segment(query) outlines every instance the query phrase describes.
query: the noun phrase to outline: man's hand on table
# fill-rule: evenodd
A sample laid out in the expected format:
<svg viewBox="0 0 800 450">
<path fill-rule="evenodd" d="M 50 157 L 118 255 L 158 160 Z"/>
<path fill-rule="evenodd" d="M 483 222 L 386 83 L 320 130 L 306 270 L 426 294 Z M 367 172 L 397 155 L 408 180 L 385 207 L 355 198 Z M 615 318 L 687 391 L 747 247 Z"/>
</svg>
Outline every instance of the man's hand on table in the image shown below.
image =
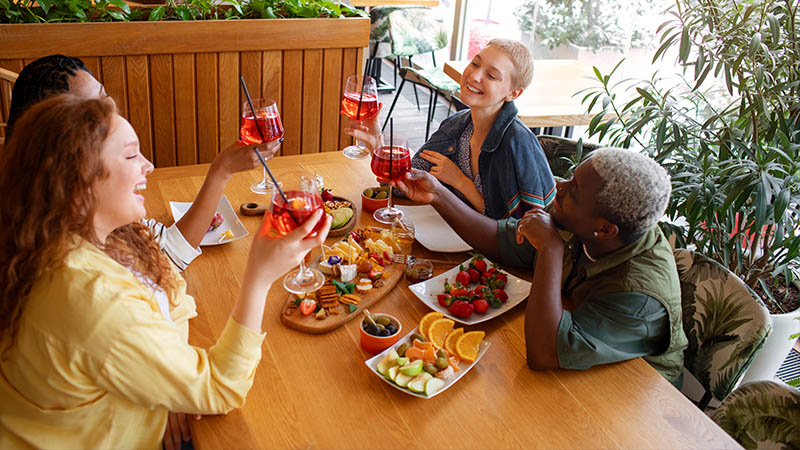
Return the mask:
<svg viewBox="0 0 800 450">
<path fill-rule="evenodd" d="M 196 420 L 200 420 L 202 416 L 197 414 L 193 415 L 170 412 L 168 416 L 168 421 L 164 432 L 163 441 L 163 447 L 167 450 L 180 450 L 182 441 L 189 441 L 191 438 L 189 423 L 189 418 L 192 417 Z"/>
</svg>

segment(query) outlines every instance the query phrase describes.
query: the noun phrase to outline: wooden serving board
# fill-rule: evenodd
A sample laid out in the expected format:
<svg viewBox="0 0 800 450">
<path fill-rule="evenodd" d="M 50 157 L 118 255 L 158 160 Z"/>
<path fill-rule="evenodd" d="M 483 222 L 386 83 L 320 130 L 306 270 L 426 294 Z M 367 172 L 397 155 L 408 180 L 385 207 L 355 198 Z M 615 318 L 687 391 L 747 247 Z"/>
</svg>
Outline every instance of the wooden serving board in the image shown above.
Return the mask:
<svg viewBox="0 0 800 450">
<path fill-rule="evenodd" d="M 384 285 L 378 289 L 374 287 L 366 294 L 361 294 L 354 290 L 354 294 L 358 295 L 362 299 L 356 310 L 350 313 L 347 305 L 340 305 L 342 312 L 338 314 L 330 314 L 324 319 L 320 320 L 316 319 L 314 313 L 304 317 L 297 307 L 288 315 L 289 306 L 298 296 L 290 293 L 281 311 L 281 321 L 288 327 L 308 334 L 323 334 L 338 328 L 354 319 L 363 317 L 362 311 L 372 306 L 390 292 L 404 276 L 405 265 L 399 262 L 385 266 L 385 274 L 389 276 L 382 278 Z M 311 265 L 318 266 L 319 260 Z M 357 276 L 356 281 L 363 277 Z"/>
</svg>

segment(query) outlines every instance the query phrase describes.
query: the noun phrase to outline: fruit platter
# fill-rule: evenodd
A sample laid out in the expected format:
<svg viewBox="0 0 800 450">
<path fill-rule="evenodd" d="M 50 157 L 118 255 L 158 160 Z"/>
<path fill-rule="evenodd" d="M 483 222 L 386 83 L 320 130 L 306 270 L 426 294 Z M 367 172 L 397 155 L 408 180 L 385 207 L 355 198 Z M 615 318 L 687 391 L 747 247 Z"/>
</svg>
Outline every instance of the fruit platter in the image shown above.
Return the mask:
<svg viewBox="0 0 800 450">
<path fill-rule="evenodd" d="M 357 208 L 353 202 L 345 198 L 333 195 L 329 189 L 323 189 L 321 195 L 324 205 L 325 212 L 332 216 L 331 228 L 328 236 L 333 237 L 340 236 L 346 234 L 353 229 L 357 220 Z"/>
<path fill-rule="evenodd" d="M 281 311 L 281 320 L 286 326 L 306 333 L 317 334 L 326 333 L 343 325 L 361 314 L 364 309 L 369 307 L 386 295 L 399 281 L 404 275 L 404 264 L 393 261 L 401 258 L 398 244 L 394 239 L 389 229 L 374 227 L 364 227 L 351 232 L 343 239 L 330 246 L 324 245 L 320 257 L 309 266 L 316 268 L 326 276 L 325 284 L 317 291 L 302 298 L 291 293 Z"/>
<path fill-rule="evenodd" d="M 463 328 L 454 328 L 455 321 L 445 318 L 441 312 L 431 312 L 422 317 L 418 327 L 389 348 L 365 362 L 372 371 L 391 386 L 408 394 L 422 398 L 431 398 L 446 390 L 465 375 L 483 356 L 491 344 L 484 340 L 485 334 L 482 330 L 465 332 Z"/>
<path fill-rule="evenodd" d="M 480 255 L 476 255 L 461 264 L 435 277 L 420 283 L 414 284 L 408 287 L 419 299 L 432 309 L 457 322 L 469 325 L 477 324 L 501 315 L 523 301 L 530 293 L 531 283 L 500 270 L 495 264 Z"/>
</svg>

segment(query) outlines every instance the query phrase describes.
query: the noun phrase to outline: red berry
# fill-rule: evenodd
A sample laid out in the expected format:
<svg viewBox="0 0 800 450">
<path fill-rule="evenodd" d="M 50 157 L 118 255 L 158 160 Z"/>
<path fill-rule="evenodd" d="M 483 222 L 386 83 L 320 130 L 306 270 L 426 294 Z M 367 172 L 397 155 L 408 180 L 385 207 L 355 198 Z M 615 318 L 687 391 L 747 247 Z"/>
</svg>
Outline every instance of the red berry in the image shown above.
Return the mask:
<svg viewBox="0 0 800 450">
<path fill-rule="evenodd" d="M 489 304 L 486 300 L 481 298 L 481 299 L 474 300 L 472 303 L 475 312 L 479 314 L 483 314 L 487 312 L 489 308 Z"/>
</svg>

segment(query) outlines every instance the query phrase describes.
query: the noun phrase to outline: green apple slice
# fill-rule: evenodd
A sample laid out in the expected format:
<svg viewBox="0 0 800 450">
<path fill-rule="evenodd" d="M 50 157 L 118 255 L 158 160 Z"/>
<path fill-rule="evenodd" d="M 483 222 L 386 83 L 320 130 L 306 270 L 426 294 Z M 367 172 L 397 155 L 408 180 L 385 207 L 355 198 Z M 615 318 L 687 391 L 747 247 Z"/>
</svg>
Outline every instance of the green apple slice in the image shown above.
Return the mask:
<svg viewBox="0 0 800 450">
<path fill-rule="evenodd" d="M 414 378 L 413 376 L 410 376 L 398 371 L 398 373 L 394 381 L 398 386 L 405 388 L 411 380 L 415 379 Z"/>
<path fill-rule="evenodd" d="M 432 379 L 432 375 L 426 372 L 422 372 L 412 380 L 408 383 L 407 387 L 412 391 L 417 393 L 421 393 L 425 392 L 425 387 L 427 382 Z"/>
<path fill-rule="evenodd" d="M 385 377 L 387 375 L 388 371 L 392 366 L 397 365 L 395 362 L 399 357 L 399 354 L 393 349 L 378 363 L 377 368 L 378 372 Z"/>
<path fill-rule="evenodd" d="M 422 372 L 423 368 L 423 360 L 419 359 L 408 363 L 400 367 L 400 372 L 409 376 L 414 377 L 418 375 Z"/>
<path fill-rule="evenodd" d="M 401 366 L 402 366 L 408 363 L 409 362 L 409 358 L 405 357 L 400 357 L 396 359 L 395 364 Z"/>
<path fill-rule="evenodd" d="M 388 369 L 386 376 L 386 378 L 392 381 L 394 381 L 397 377 L 400 372 L 399 371 L 399 366 L 395 365 Z"/>
<path fill-rule="evenodd" d="M 337 229 L 342 227 L 348 223 L 354 214 L 353 209 L 344 207 L 346 208 L 339 208 L 331 211 L 332 219 L 331 229 Z"/>
<path fill-rule="evenodd" d="M 429 396 L 433 394 L 439 390 L 445 383 L 443 380 L 434 377 L 427 380 L 425 384 L 424 390 L 426 395 Z"/>
</svg>

